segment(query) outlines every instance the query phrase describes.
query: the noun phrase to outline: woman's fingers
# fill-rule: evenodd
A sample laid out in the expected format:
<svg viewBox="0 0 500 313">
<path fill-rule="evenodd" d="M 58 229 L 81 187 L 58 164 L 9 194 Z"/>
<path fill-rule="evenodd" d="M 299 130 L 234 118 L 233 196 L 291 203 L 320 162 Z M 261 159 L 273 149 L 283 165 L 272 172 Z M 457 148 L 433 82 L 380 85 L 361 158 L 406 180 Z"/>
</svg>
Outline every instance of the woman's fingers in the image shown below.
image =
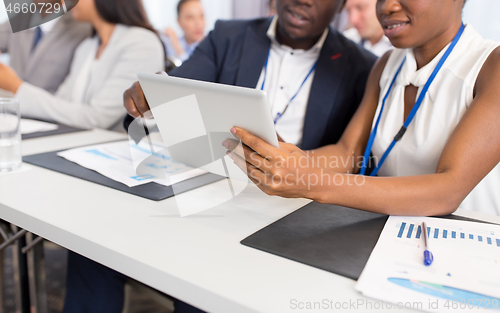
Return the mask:
<svg viewBox="0 0 500 313">
<path fill-rule="evenodd" d="M 235 153 L 243 157 L 244 155 L 243 145 L 239 142 L 239 141 L 227 139 L 229 140 L 225 140 L 222 144 L 225 148 L 229 150 L 230 152 Z"/>
<path fill-rule="evenodd" d="M 228 152 L 228 154 L 233 161 L 241 170 L 247 174 L 253 170 L 257 170 L 263 172 L 261 169 L 248 162 L 248 161 L 239 155 L 231 152 Z"/>
<path fill-rule="evenodd" d="M 257 153 L 246 146 L 236 141 L 232 140 L 226 140 L 222 145 L 227 148 L 233 155 L 245 160 L 245 161 L 258 168 L 265 172 L 268 171 L 272 171 L 273 167 L 272 168 L 272 163 L 269 159 L 265 159 Z"/>
<path fill-rule="evenodd" d="M 266 158 L 276 156 L 279 150 L 277 148 L 273 147 L 261 139 L 253 135 L 238 127 L 231 128 L 231 133 L 238 139 L 239 139 L 247 146 L 254 151 L 258 153 Z"/>
<path fill-rule="evenodd" d="M 264 185 L 269 183 L 273 176 L 272 174 L 264 172 L 259 168 L 246 161 L 238 155 L 228 152 L 228 154 L 233 160 L 234 164 L 238 166 L 253 182 L 260 185 L 264 184 Z"/>
<path fill-rule="evenodd" d="M 300 197 L 304 194 L 297 190 L 303 188 L 304 183 L 304 179 L 308 178 L 310 160 L 308 154 L 292 144 L 280 143 L 279 149 L 268 144 L 260 139 L 241 129 L 233 128 L 231 131 L 236 138 L 240 138 L 243 144 L 233 140 L 227 140 L 223 145 L 233 152 L 228 152 L 230 156 L 238 167 L 244 171 L 247 175 L 261 190 L 270 195 L 277 195 L 295 197 Z"/>
</svg>

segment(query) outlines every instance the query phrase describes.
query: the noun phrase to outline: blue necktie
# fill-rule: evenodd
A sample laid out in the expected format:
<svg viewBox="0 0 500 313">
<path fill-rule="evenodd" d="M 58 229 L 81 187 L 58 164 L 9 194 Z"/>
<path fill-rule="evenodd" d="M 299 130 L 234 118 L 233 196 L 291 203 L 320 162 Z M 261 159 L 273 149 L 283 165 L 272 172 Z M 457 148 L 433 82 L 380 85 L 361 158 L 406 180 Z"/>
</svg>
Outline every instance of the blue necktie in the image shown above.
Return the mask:
<svg viewBox="0 0 500 313">
<path fill-rule="evenodd" d="M 43 34 L 42 30 L 40 26 L 37 26 L 35 30 L 35 36 L 34 41 L 31 52 L 33 52 L 36 48 L 43 36 Z"/>
</svg>

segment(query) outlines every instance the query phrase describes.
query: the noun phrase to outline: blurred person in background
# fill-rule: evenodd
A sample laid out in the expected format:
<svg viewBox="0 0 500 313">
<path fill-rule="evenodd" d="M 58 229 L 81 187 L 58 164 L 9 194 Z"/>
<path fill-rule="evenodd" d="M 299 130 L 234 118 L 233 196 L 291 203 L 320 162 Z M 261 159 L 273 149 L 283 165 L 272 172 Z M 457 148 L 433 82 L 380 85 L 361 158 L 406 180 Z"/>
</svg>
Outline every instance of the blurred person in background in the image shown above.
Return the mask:
<svg viewBox="0 0 500 313">
<path fill-rule="evenodd" d="M 50 94 L 54 94 L 69 73 L 71 63 L 76 49 L 82 41 L 92 34 L 91 24 L 75 21 L 69 13 L 51 20 L 51 14 L 45 10 L 40 13 L 37 9 L 37 14 L 18 14 L 9 21 L 0 25 L 0 52 L 9 54 L 11 67 L 23 81 L 45 90 Z M 27 30 L 14 33 L 11 28 L 11 23 Z M 50 21 L 30 28 L 37 20 L 42 21 L 46 19 Z M 45 1 L 45 3 L 58 2 L 55 0 Z M 0 67 L 4 66 L 0 62 Z"/>
<path fill-rule="evenodd" d="M 22 79 L 13 69 L 5 65 L 0 65 L 0 88 L 11 92 L 21 101 L 21 116 L 61 123 L 78 128 L 96 128 L 111 129 L 119 125 L 126 113 L 122 106 L 123 90 L 136 80 L 137 72 L 156 72 L 164 70 L 165 51 L 160 39 L 150 24 L 143 7 L 141 0 L 122 1 L 118 0 L 80 0 L 78 5 L 70 12 L 75 20 L 90 23 L 94 29 L 94 36 L 83 41 L 76 50 L 71 66 L 70 73 L 54 95 L 47 91 Z M 61 51 L 53 51 L 51 58 L 60 58 Z"/>
<path fill-rule="evenodd" d="M 177 11 L 178 17 L 177 21 L 184 34 L 180 39 L 172 28 L 167 28 L 164 33 L 165 34 L 164 41 L 166 48 L 168 57 L 183 62 L 189 58 L 199 44 L 204 38 L 206 21 L 205 20 L 204 10 L 200 0 L 180 0 L 177 7 Z"/>
<path fill-rule="evenodd" d="M 276 5 L 276 1 L 274 0 L 270 0 L 269 3 L 269 16 L 273 16 L 277 14 Z"/>
<path fill-rule="evenodd" d="M 384 31 L 377 18 L 376 11 L 376 6 L 377 0 L 346 0 L 345 10 L 348 12 L 349 19 L 349 23 L 352 27 L 343 33 L 346 37 L 361 45 L 366 49 L 379 57 L 389 50 L 394 49 L 388 38 L 384 35 Z"/>
</svg>

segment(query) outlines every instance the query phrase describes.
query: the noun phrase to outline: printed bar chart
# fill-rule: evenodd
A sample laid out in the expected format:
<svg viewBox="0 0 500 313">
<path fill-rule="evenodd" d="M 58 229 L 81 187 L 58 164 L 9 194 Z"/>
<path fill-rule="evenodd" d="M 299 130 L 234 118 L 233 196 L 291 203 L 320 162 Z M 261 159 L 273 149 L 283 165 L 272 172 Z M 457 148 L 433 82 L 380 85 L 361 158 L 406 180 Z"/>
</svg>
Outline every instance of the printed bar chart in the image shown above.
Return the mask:
<svg viewBox="0 0 500 313">
<path fill-rule="evenodd" d="M 414 224 L 410 224 L 407 236 L 407 238 L 411 238 L 412 237 L 412 233 L 414 228 Z"/>
<path fill-rule="evenodd" d="M 402 238 L 406 225 L 406 224 L 404 221 L 401 225 L 398 235 L 398 238 Z"/>
<path fill-rule="evenodd" d="M 435 239 L 448 240 L 466 240 L 493 246 L 500 247 L 500 239 L 495 238 L 486 236 L 483 234 L 466 233 L 455 230 L 427 227 L 427 231 L 429 235 L 429 238 Z M 398 226 L 397 233 L 397 238 L 406 239 L 421 239 L 422 235 L 422 226 L 412 223 L 403 222 Z M 493 231 L 492 233 L 488 232 L 489 235 L 494 235 Z"/>
</svg>

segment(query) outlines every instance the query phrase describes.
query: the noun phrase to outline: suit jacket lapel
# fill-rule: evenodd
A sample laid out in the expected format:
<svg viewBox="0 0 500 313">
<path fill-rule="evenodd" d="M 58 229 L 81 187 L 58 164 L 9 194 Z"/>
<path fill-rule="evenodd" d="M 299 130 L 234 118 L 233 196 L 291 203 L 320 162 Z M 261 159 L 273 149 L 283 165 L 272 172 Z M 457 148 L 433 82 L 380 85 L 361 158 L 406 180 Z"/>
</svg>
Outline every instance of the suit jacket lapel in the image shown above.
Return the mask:
<svg viewBox="0 0 500 313">
<path fill-rule="evenodd" d="M 249 26 L 245 34 L 240 62 L 240 67 L 237 75 L 235 84 L 242 87 L 255 88 L 257 84 L 268 55 L 271 44 L 270 40 L 266 35 L 272 20 L 272 18 L 258 27 L 253 27 Z"/>
<path fill-rule="evenodd" d="M 21 54 L 19 60 L 21 60 L 22 64 L 18 64 L 18 70 L 22 71 L 18 74 L 23 78 L 28 77 L 27 73 L 27 69 L 32 62 L 31 61 L 30 53 L 34 42 L 35 36 L 34 29 L 28 29 L 32 14 L 19 14 L 13 18 L 13 24 L 12 29 L 14 33 L 10 36 L 18 36 L 19 41 L 22 48 L 17 53 Z M 21 31 L 19 30 L 24 29 Z"/>
<path fill-rule="evenodd" d="M 302 149 L 308 150 L 319 145 L 323 136 L 333 108 L 337 105 L 342 105 L 341 103 L 337 103 L 336 100 L 342 80 L 347 70 L 347 55 L 343 55 L 343 48 L 337 40 L 338 33 L 331 28 L 320 54 L 317 67 L 311 89 L 305 118 Z"/>
<path fill-rule="evenodd" d="M 35 34 L 33 29 L 27 29 L 29 30 L 25 30 L 22 34 L 24 34 L 22 38 L 25 42 L 21 45 L 25 48 L 18 52 L 22 55 L 21 60 L 25 60 L 22 73 L 21 74 L 20 72 L 21 76 L 26 77 L 30 76 L 28 70 L 29 72 L 37 60 L 33 60 L 31 55 L 31 50 L 34 43 L 35 38 Z"/>
<path fill-rule="evenodd" d="M 65 30 L 67 22 L 69 15 L 61 17 L 54 27 L 50 34 L 44 34 L 44 36 L 34 51 L 31 52 L 31 48 L 27 51 L 30 56 L 26 59 L 30 61 L 27 64 L 26 73 L 30 73 L 38 64 L 40 58 L 45 58 L 49 49 L 61 38 L 60 34 L 62 34 Z M 32 33 L 32 44 L 34 41 L 34 28 L 30 30 Z"/>
</svg>

